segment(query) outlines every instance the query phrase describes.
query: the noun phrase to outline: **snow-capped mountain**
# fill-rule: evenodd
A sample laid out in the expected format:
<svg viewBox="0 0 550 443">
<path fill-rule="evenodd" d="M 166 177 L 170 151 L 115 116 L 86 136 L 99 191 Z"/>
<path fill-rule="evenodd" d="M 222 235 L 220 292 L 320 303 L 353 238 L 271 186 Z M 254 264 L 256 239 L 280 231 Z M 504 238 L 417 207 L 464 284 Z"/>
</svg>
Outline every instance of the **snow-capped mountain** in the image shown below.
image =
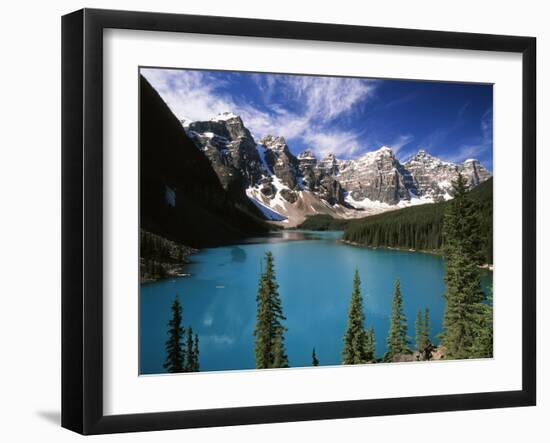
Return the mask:
<svg viewBox="0 0 550 443">
<path fill-rule="evenodd" d="M 385 146 L 351 160 L 339 160 L 332 153 L 319 160 L 309 148 L 296 157 L 290 150 L 284 137 L 268 135 L 256 141 L 239 116 L 231 113 L 224 113 L 207 121 L 181 122 L 188 135 L 209 159 L 224 188 L 244 203 L 252 202 L 266 219 L 285 222 L 287 226 L 293 226 L 304 220 L 306 216 L 323 213 L 346 218 L 359 217 L 416 204 L 430 203 L 451 197 L 452 182 L 461 172 L 467 179 L 472 188 L 492 176 L 477 160 L 470 159 L 460 164 L 443 161 L 421 149 L 417 154 L 404 163 L 399 161 L 390 147 Z"/>
</svg>

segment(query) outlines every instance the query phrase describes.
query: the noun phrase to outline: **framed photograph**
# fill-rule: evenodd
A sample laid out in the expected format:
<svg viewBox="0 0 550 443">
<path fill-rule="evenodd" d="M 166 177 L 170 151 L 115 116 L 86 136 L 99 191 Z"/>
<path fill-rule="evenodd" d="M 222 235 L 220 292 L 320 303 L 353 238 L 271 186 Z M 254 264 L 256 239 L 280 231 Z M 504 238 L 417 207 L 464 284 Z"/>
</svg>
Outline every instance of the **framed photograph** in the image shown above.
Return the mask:
<svg viewBox="0 0 550 443">
<path fill-rule="evenodd" d="M 93 434 L 536 405 L 536 270 L 535 83 L 536 42 L 534 38 L 250 19 L 84 9 L 62 17 L 62 157 L 63 161 L 62 426 L 83 434 Z"/>
</svg>

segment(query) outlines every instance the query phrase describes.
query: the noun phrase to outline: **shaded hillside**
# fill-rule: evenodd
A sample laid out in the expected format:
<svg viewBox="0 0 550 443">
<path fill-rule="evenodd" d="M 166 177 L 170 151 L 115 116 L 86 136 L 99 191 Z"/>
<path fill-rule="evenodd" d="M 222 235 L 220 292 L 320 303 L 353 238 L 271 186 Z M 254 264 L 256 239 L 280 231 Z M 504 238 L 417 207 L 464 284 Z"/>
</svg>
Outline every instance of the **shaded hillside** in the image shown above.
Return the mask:
<svg viewBox="0 0 550 443">
<path fill-rule="evenodd" d="M 357 220 L 350 221 L 344 232 L 343 240 L 372 247 L 391 247 L 407 249 L 439 251 L 443 245 L 443 218 L 445 210 L 451 201 L 410 207 Z M 492 178 L 477 186 L 468 194 L 477 204 L 481 239 L 480 250 L 483 250 L 486 263 L 492 263 L 493 209 L 493 182 Z"/>
<path fill-rule="evenodd" d="M 215 246 L 249 236 L 265 233 L 270 227 L 245 208 L 238 208 L 236 203 L 223 188 L 209 161 L 187 136 L 179 121 L 145 78 L 140 77 L 140 220 L 143 229 L 189 246 L 196 247 Z"/>
<path fill-rule="evenodd" d="M 319 231 L 335 231 L 344 230 L 349 224 L 353 220 L 345 219 L 339 219 L 335 218 L 328 214 L 317 214 L 312 216 L 308 216 L 304 222 L 300 224 L 297 228 L 299 229 Z"/>
</svg>

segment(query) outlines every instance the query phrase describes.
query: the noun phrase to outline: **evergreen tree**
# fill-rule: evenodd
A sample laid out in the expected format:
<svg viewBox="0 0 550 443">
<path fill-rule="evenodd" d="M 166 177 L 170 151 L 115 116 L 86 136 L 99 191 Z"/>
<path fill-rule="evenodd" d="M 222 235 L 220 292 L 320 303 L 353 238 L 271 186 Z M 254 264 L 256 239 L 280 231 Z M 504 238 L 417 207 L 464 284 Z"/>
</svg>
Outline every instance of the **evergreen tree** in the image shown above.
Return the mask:
<svg viewBox="0 0 550 443">
<path fill-rule="evenodd" d="M 269 368 L 271 365 L 271 326 L 272 322 L 271 319 L 270 296 L 265 276 L 262 272 L 259 283 L 259 287 L 256 298 L 257 302 L 257 306 L 256 327 L 254 332 L 255 338 L 255 352 L 256 368 L 260 369 L 265 368 Z"/>
<path fill-rule="evenodd" d="M 284 333 L 286 330 L 282 322 L 286 319 L 283 313 L 281 300 L 278 291 L 278 285 L 276 279 L 274 268 L 273 256 L 271 252 L 267 252 L 265 256 L 266 270 L 260 275 L 259 287 L 257 295 L 257 310 L 256 327 L 254 332 L 255 338 L 255 346 L 256 368 L 272 368 L 289 367 L 288 358 L 286 354 L 284 343 Z"/>
<path fill-rule="evenodd" d="M 187 347 L 186 356 L 186 372 L 194 372 L 195 364 L 194 342 L 193 341 L 193 331 L 190 326 L 187 330 L 187 336 L 186 349 Z"/>
<path fill-rule="evenodd" d="M 199 359 L 199 339 L 197 334 L 195 334 L 194 345 L 194 364 L 193 371 L 195 372 L 199 372 L 200 368 Z"/>
<path fill-rule="evenodd" d="M 422 353 L 425 347 L 424 336 L 425 338 L 424 325 L 424 321 L 421 309 L 419 309 L 417 312 L 415 324 L 416 337 L 415 341 L 416 345 L 416 350 L 420 353 Z"/>
<path fill-rule="evenodd" d="M 401 292 L 399 279 L 397 279 L 395 285 L 395 290 L 392 303 L 392 310 L 390 326 L 387 339 L 387 351 L 384 357 L 384 361 L 392 361 L 397 354 L 410 354 L 411 352 L 409 346 L 409 338 L 407 335 L 407 320 L 403 310 L 403 301 Z"/>
<path fill-rule="evenodd" d="M 284 340 L 283 336 L 282 331 L 278 331 L 280 332 L 276 332 L 276 335 L 272 343 L 273 355 L 271 367 L 274 368 L 288 368 L 289 366 L 288 362 L 288 358 L 285 351 L 284 344 Z"/>
<path fill-rule="evenodd" d="M 347 329 L 343 339 L 344 343 L 343 356 L 343 364 L 349 365 L 352 364 L 361 364 L 367 362 L 366 347 L 366 334 L 364 325 L 365 319 L 363 308 L 363 299 L 360 290 L 361 283 L 358 271 L 356 268 L 354 276 L 350 307 L 348 313 Z"/>
<path fill-rule="evenodd" d="M 445 295 L 446 305 L 443 323 L 442 343 L 445 349 L 445 359 L 457 359 L 468 358 L 472 356 L 474 341 L 478 332 L 479 312 L 483 309 L 481 305 L 485 297 L 481 289 L 478 263 L 483 259 L 476 206 L 468 196 L 466 190 L 466 181 L 460 173 L 453 185 L 453 199 L 447 208 L 444 218 L 444 225 L 446 270 L 445 279 L 447 289 Z"/>
<path fill-rule="evenodd" d="M 372 325 L 366 333 L 365 353 L 367 362 L 376 362 L 376 349 L 375 351 L 376 346 L 375 333 L 374 328 Z"/>
<path fill-rule="evenodd" d="M 431 359 L 432 344 L 430 338 L 430 319 L 429 308 L 425 308 L 424 315 L 421 310 L 418 310 L 416 320 L 415 326 L 416 332 L 416 349 L 419 353 L 422 360 L 427 360 Z"/>
<path fill-rule="evenodd" d="M 315 348 L 313 348 L 312 355 L 312 366 L 317 366 L 319 365 L 319 361 L 316 354 Z"/>
<path fill-rule="evenodd" d="M 471 352 L 471 358 L 492 358 L 493 354 L 493 309 L 492 296 L 489 296 L 487 302 L 478 304 L 478 310 L 477 314 L 478 320 Z"/>
<path fill-rule="evenodd" d="M 430 311 L 428 307 L 425 308 L 424 321 L 424 332 L 425 336 L 424 337 L 426 345 L 427 346 L 431 344 L 430 333 L 431 335 L 430 315 Z"/>
<path fill-rule="evenodd" d="M 168 324 L 169 327 L 168 332 L 169 337 L 166 343 L 166 352 L 167 354 L 165 362 L 163 366 L 167 371 L 172 373 L 183 372 L 185 369 L 184 365 L 185 357 L 185 353 L 182 346 L 182 341 L 184 337 L 185 330 L 182 326 L 182 308 L 177 295 L 171 307 L 172 317 Z"/>
</svg>

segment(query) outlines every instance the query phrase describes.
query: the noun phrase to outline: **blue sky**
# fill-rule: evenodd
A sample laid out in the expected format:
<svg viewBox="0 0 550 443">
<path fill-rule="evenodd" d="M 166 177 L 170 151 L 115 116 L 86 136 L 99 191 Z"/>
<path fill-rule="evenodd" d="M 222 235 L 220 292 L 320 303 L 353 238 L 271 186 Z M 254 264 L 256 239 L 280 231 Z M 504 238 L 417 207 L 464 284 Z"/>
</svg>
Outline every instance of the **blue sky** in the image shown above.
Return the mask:
<svg viewBox="0 0 550 443">
<path fill-rule="evenodd" d="M 298 154 L 306 148 L 311 148 L 319 158 L 331 153 L 342 159 L 354 158 L 384 145 L 392 147 L 399 160 L 405 160 L 421 148 L 445 160 L 459 162 L 469 158 L 478 158 L 488 169 L 492 170 L 493 130 L 493 96 L 492 85 L 480 84 L 313 76 L 147 68 L 142 68 L 141 73 L 150 81 L 179 119 L 207 120 L 221 112 L 232 112 L 240 116 L 257 140 L 268 134 L 285 137 L 292 153 Z"/>
</svg>

